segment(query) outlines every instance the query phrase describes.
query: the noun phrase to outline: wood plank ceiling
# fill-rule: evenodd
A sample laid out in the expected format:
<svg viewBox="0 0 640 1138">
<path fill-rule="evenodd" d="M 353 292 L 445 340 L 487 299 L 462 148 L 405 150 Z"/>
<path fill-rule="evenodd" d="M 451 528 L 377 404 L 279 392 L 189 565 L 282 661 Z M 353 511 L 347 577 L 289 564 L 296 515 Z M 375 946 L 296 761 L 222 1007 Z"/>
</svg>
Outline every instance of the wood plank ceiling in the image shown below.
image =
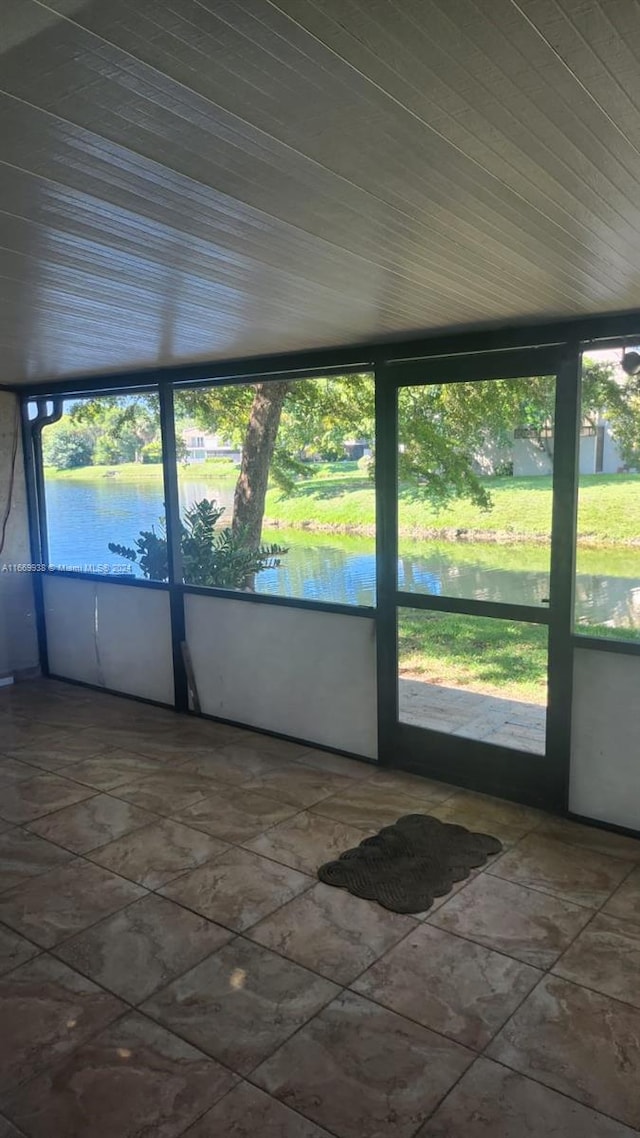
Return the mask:
<svg viewBox="0 0 640 1138">
<path fill-rule="evenodd" d="M 31 383 L 54 377 L 355 343 L 431 330 L 640 308 L 640 5 L 632 0 L 224 0 L 2 0 L 0 63 L 0 383 Z"/>
</svg>

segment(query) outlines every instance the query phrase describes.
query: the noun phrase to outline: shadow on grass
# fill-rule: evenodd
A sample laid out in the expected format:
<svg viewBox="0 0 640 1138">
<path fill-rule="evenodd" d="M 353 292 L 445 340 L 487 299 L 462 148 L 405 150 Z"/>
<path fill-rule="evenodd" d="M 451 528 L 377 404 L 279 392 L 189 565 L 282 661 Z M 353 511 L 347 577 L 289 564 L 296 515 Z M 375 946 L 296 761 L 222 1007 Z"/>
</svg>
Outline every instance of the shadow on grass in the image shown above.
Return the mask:
<svg viewBox="0 0 640 1138">
<path fill-rule="evenodd" d="M 349 493 L 357 492 L 367 489 L 373 490 L 373 483 L 366 479 L 361 480 L 347 479 L 324 479 L 307 481 L 296 484 L 294 493 L 296 498 L 305 498 L 317 500 L 328 500 Z"/>
<path fill-rule="evenodd" d="M 398 623 L 400 663 L 411 657 L 420 661 L 418 666 L 428 680 L 428 672 L 447 671 L 453 680 L 458 669 L 460 678 L 503 688 L 507 697 L 511 688 L 527 685 L 542 689 L 547 681 L 547 627 L 521 624 L 488 618 L 465 617 L 452 614 L 422 614 L 418 616 L 402 615 Z"/>
</svg>

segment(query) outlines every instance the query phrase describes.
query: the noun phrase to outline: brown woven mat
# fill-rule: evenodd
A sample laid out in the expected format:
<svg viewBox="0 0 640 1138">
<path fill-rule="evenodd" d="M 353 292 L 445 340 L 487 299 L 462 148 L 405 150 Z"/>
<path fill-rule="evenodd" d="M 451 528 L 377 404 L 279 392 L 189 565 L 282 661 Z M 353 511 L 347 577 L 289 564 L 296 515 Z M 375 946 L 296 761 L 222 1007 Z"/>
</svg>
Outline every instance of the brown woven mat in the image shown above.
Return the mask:
<svg viewBox="0 0 640 1138">
<path fill-rule="evenodd" d="M 356 896 L 376 901 L 386 908 L 400 913 L 415 913 L 427 910 L 435 898 L 447 894 L 455 882 L 467 877 L 471 869 L 483 865 L 489 856 L 500 852 L 502 845 L 496 838 L 485 834 L 471 832 L 462 826 L 445 823 L 429 815 L 411 814 L 400 818 L 394 825 L 383 828 L 377 835 L 363 840 L 358 847 L 345 851 L 338 860 L 328 862 L 319 868 L 318 877 L 324 883 L 346 889 Z"/>
</svg>

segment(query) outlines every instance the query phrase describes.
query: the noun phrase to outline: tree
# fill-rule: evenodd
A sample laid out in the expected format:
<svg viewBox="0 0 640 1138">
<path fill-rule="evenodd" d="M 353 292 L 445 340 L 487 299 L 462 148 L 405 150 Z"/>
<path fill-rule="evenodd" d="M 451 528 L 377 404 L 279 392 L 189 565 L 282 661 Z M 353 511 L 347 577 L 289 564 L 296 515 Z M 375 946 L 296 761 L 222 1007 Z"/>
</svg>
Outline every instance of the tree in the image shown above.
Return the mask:
<svg viewBox="0 0 640 1138">
<path fill-rule="evenodd" d="M 51 466 L 59 470 L 64 470 L 81 467 L 90 464 L 93 456 L 94 440 L 91 432 L 69 423 L 61 421 L 48 426 L 43 433 L 43 461 L 46 466 Z"/>
<path fill-rule="evenodd" d="M 586 359 L 583 379 L 582 410 L 583 419 L 595 429 L 603 418 L 607 420 L 622 457 L 627 466 L 633 469 L 640 468 L 640 377 L 628 376 L 612 364 Z"/>
<path fill-rule="evenodd" d="M 286 493 L 293 494 L 299 481 L 311 473 L 307 459 L 332 451 L 343 453 L 343 441 L 351 435 L 373 439 L 375 416 L 373 377 L 365 373 L 348 376 L 337 376 L 289 381 L 268 381 L 251 384 L 176 392 L 177 413 L 196 421 L 203 429 L 217 434 L 242 448 L 243 458 L 235 493 L 233 525 L 251 536 L 252 540 L 260 540 L 267 485 L 270 481 Z"/>
<path fill-rule="evenodd" d="M 203 428 L 217 433 L 243 447 L 243 460 L 235 495 L 233 524 L 259 542 L 268 481 L 291 495 L 310 469 L 308 459 L 317 455 L 342 452 L 347 437 L 374 438 L 374 390 L 370 374 L 362 374 L 290 381 L 273 381 L 177 393 L 178 404 Z M 488 483 L 477 474 L 474 460 L 489 442 L 511 449 L 515 428 L 530 429 L 552 458 L 555 383 L 552 377 L 542 376 L 525 379 L 429 385 L 399 389 L 400 480 L 437 507 L 443 507 L 454 497 L 466 497 L 488 509 L 492 507 Z M 606 417 L 628 464 L 640 466 L 640 393 L 637 377 L 627 378 L 612 365 L 585 357 L 583 371 L 583 413 L 586 419 Z"/>
<path fill-rule="evenodd" d="M 180 523 L 180 533 L 184 580 L 191 584 L 214 587 L 244 588 L 245 582 L 266 569 L 279 568 L 280 558 L 289 551 L 275 544 L 254 546 L 247 543 L 243 534 L 228 527 L 217 529 L 218 522 L 224 513 L 224 508 L 216 506 L 216 502 L 203 499 L 185 511 L 184 524 Z M 164 518 L 159 520 L 159 530 L 141 531 L 134 548 L 111 542 L 108 547 L 111 552 L 139 565 L 145 577 L 155 580 L 168 580 L 168 552 Z"/>
<path fill-rule="evenodd" d="M 128 396 L 105 396 L 76 402 L 70 410 L 69 419 L 73 424 L 81 426 L 92 435 L 95 445 L 93 463 L 101 465 L 116 465 L 122 463 L 144 461 L 144 447 L 160 441 L 160 427 L 158 397 L 154 394 Z"/>
</svg>

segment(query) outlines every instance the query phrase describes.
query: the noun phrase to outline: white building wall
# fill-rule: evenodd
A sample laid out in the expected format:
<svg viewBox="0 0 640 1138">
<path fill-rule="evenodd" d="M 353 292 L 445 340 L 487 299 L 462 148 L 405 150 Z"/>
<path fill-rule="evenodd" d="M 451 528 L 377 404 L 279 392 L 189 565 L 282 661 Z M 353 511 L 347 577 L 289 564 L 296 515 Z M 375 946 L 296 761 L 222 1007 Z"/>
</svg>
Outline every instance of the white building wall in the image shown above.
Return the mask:
<svg viewBox="0 0 640 1138">
<path fill-rule="evenodd" d="M 624 465 L 623 460 L 616 442 L 608 432 L 605 432 L 603 454 L 602 474 L 615 474 L 621 472 Z"/>
</svg>

